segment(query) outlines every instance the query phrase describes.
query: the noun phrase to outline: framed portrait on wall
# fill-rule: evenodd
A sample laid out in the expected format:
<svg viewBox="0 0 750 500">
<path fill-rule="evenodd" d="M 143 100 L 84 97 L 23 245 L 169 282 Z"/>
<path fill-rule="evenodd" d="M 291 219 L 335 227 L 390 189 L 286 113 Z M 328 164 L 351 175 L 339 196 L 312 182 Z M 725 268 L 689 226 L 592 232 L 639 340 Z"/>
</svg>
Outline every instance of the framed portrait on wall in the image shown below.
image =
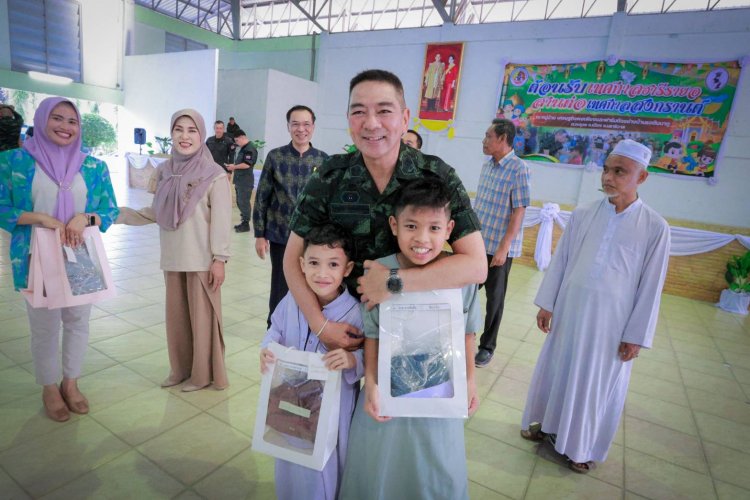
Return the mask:
<svg viewBox="0 0 750 500">
<path fill-rule="evenodd" d="M 463 42 L 454 42 L 450 43 L 427 44 L 421 84 L 419 111 L 418 116 L 421 121 L 452 121 L 455 116 L 463 55 Z"/>
</svg>

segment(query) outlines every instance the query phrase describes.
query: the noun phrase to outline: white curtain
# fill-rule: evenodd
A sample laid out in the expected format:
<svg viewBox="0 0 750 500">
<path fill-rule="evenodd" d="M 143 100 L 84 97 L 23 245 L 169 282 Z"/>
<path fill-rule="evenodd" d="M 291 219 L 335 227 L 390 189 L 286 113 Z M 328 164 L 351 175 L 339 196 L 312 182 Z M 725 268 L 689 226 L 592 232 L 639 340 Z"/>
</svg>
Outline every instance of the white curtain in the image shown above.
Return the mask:
<svg viewBox="0 0 750 500">
<path fill-rule="evenodd" d="M 529 227 L 541 224 L 537 238 L 534 256 L 538 269 L 545 270 L 551 261 L 552 247 L 553 222 L 564 230 L 570 217 L 570 212 L 560 210 L 559 205 L 552 203 L 545 203 L 542 208 L 530 206 L 526 208 L 523 226 Z M 671 242 L 670 255 L 679 256 L 691 255 L 709 252 L 724 246 L 736 240 L 750 250 L 750 237 L 737 234 L 733 235 L 681 227 L 670 227 L 671 235 Z"/>
</svg>

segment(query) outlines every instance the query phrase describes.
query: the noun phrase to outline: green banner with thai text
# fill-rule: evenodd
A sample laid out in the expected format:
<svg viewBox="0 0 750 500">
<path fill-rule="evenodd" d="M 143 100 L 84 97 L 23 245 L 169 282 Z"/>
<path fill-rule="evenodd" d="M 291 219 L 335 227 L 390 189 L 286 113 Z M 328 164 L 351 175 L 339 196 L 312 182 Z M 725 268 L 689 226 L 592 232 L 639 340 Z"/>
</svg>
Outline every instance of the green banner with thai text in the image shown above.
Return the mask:
<svg viewBox="0 0 750 500">
<path fill-rule="evenodd" d="M 512 145 L 517 155 L 529 159 L 581 166 L 593 163 L 602 167 L 608 154 L 619 140 L 629 138 L 645 144 L 653 153 L 648 171 L 701 178 L 714 177 L 717 157 L 726 130 L 740 72 L 739 62 L 675 64 L 618 60 L 611 65 L 604 61 L 568 64 L 540 65 L 510 64 L 506 65 L 496 116 L 510 119 L 518 128 Z"/>
</svg>

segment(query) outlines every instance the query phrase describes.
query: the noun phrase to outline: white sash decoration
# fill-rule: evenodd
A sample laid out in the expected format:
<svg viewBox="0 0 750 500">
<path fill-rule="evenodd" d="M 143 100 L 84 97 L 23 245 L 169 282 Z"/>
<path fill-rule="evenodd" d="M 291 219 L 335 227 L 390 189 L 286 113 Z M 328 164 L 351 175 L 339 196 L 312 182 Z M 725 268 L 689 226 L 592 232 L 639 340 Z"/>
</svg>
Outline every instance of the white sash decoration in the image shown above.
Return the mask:
<svg viewBox="0 0 750 500">
<path fill-rule="evenodd" d="M 670 256 L 685 256 L 709 252 L 725 246 L 736 240 L 750 250 L 750 237 L 738 234 L 728 234 L 702 230 L 670 226 L 671 239 Z M 534 258 L 539 270 L 545 270 L 551 261 L 552 247 L 553 220 L 561 229 L 565 228 L 572 212 L 559 210 L 559 205 L 552 203 L 545 203 L 542 208 L 531 206 L 526 207 L 523 226 L 530 227 L 541 224 L 537 237 Z"/>
</svg>

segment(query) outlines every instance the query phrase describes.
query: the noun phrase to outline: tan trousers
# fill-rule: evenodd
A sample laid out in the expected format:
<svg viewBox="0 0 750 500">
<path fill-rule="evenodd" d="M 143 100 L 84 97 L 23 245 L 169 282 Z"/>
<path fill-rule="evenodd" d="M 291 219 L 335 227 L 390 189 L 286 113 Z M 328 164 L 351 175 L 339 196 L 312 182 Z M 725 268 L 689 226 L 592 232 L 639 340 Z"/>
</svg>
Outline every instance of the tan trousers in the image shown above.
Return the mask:
<svg viewBox="0 0 750 500">
<path fill-rule="evenodd" d="M 206 386 L 213 382 L 215 388 L 222 389 L 228 386 L 228 382 L 224 357 L 224 345 L 222 333 L 221 300 L 220 289 L 213 293 L 208 283 L 210 272 L 177 272 L 165 271 L 166 297 L 166 330 L 170 365 L 173 377 L 181 379 L 190 378 L 189 383 L 199 386 Z"/>
</svg>

